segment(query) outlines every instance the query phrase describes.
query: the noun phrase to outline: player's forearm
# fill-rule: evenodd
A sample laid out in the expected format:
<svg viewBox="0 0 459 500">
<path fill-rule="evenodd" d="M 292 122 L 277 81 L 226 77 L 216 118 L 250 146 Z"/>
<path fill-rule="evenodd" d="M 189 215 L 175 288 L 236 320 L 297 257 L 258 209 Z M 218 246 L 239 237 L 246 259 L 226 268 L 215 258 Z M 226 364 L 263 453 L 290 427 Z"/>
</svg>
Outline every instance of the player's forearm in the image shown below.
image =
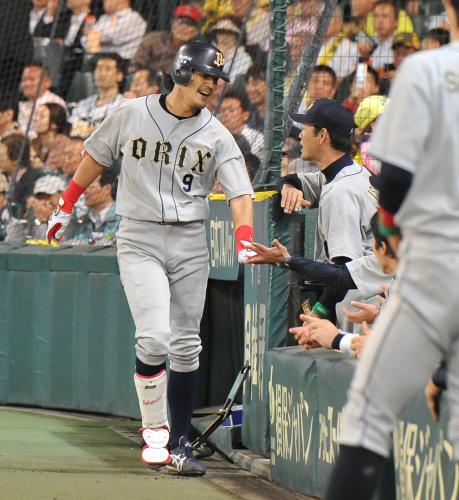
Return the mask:
<svg viewBox="0 0 459 500">
<path fill-rule="evenodd" d="M 96 162 L 91 156 L 87 155 L 82 159 L 74 175 L 72 180 L 77 184 L 83 188 L 86 189 L 97 177 L 103 173 L 105 167 Z"/>
<path fill-rule="evenodd" d="M 292 257 L 289 263 L 289 268 L 296 272 L 309 281 L 314 281 L 322 283 L 326 286 L 338 289 L 348 290 L 357 288 L 348 269 L 345 265 L 338 265 L 320 262 L 303 257 Z"/>
<path fill-rule="evenodd" d="M 86 154 L 83 158 L 72 179 L 59 200 L 59 206 L 61 210 L 68 214 L 72 213 L 74 205 L 86 189 L 103 171 L 104 167 L 98 163 L 90 156 Z"/>
<path fill-rule="evenodd" d="M 234 227 L 236 229 L 241 226 L 248 226 L 253 227 L 253 204 L 252 200 L 249 195 L 243 195 L 230 200 L 230 205 Z"/>
</svg>

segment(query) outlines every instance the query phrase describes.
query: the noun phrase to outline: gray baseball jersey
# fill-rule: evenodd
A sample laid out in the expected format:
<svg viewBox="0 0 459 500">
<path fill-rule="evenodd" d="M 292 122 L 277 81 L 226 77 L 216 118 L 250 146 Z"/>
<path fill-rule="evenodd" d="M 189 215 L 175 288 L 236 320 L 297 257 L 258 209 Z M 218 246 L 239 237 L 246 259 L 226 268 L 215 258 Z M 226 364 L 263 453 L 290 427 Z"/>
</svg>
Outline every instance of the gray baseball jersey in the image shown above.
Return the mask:
<svg viewBox="0 0 459 500">
<path fill-rule="evenodd" d="M 420 52 L 405 59 L 398 70 L 391 92 L 391 101 L 377 125 L 370 147 L 371 153 L 384 161 L 413 173 L 413 183 L 396 217 L 403 235 L 396 280 L 386 306 L 379 317 L 374 330 L 367 343 L 355 375 L 343 415 L 342 444 L 361 446 L 384 456 L 389 453 L 392 429 L 408 403 L 421 393 L 433 370 L 443 357 L 448 365 L 448 394 L 450 409 L 449 437 L 453 441 L 455 460 L 459 459 L 459 403 L 457 397 L 459 390 L 459 311 L 457 306 L 459 300 L 457 255 L 459 248 L 459 41 L 439 49 Z"/>
<path fill-rule="evenodd" d="M 203 220 L 208 217 L 209 209 L 207 197 L 217 177 L 228 200 L 247 193 L 253 197 L 253 190 L 246 169 L 243 157 L 230 132 L 204 107 L 196 116 L 185 119 L 178 119 L 163 109 L 159 102 L 159 94 L 126 101 L 110 113 L 101 125 L 85 142 L 85 149 L 100 165 L 110 167 L 116 159 L 123 157 L 117 197 L 117 211 L 119 215 L 136 220 L 158 222 L 185 222 Z"/>
<path fill-rule="evenodd" d="M 396 221 L 403 230 L 404 237 L 410 233 L 444 237 L 455 241 L 459 241 L 459 224 L 451 225 L 458 218 L 459 182 L 459 47 L 457 43 L 440 48 L 433 58 L 432 52 L 422 52 L 406 61 L 397 72 L 397 82 L 391 95 L 393 101 L 389 104 L 377 123 L 375 132 L 371 139 L 370 152 L 379 159 L 404 169 L 414 174 L 414 184 L 397 215 Z"/>
<path fill-rule="evenodd" d="M 321 172 L 302 174 L 297 174 L 302 183 L 304 197 L 318 207 L 318 219 L 315 242 L 315 260 L 326 262 L 330 262 L 337 257 L 347 257 L 351 259 L 355 259 L 372 253 L 372 237 L 370 225 L 370 220 L 376 209 L 376 198 L 374 189 L 369 184 L 369 172 L 356 162 L 343 168 L 330 183 L 325 183 L 325 177 Z"/>
</svg>

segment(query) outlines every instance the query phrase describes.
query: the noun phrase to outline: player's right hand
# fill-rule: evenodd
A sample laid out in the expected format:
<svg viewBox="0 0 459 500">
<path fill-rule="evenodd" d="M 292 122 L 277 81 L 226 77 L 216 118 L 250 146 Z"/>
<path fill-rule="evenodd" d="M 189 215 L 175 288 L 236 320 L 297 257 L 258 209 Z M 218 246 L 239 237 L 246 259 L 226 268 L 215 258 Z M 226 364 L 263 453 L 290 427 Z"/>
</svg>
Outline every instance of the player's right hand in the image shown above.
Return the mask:
<svg viewBox="0 0 459 500">
<path fill-rule="evenodd" d="M 59 201 L 59 206 L 54 212 L 51 216 L 48 221 L 47 238 L 48 244 L 53 239 L 59 240 L 69 225 L 72 214 L 64 211 L 61 207 L 64 202 L 61 197 Z"/>
<path fill-rule="evenodd" d="M 284 214 L 285 213 L 289 214 L 293 212 L 297 212 L 303 208 L 311 205 L 310 201 L 304 200 L 303 192 L 288 184 L 284 184 L 281 191 L 281 206 L 284 210 Z"/>
</svg>

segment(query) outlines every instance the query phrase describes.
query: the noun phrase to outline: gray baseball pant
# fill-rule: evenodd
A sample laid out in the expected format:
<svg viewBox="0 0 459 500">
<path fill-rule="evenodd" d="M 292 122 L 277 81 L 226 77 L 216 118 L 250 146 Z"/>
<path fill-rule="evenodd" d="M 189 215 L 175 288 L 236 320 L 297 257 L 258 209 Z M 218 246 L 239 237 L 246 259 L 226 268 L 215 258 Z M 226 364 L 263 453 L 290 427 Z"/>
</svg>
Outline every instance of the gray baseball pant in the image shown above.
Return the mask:
<svg viewBox="0 0 459 500">
<path fill-rule="evenodd" d="M 459 245 L 435 239 L 435 249 L 432 248 L 432 238 L 417 237 L 403 242 L 395 286 L 391 288 L 390 296 L 359 361 L 343 413 L 341 443 L 350 446 L 360 446 L 387 457 L 391 447 L 391 434 L 398 418 L 402 416 L 403 412 L 423 390 L 434 370 L 442 359 L 446 359 L 448 364 L 448 396 L 450 407 L 449 436 L 454 445 L 456 460 L 459 458 Z"/>
<path fill-rule="evenodd" d="M 136 327 L 136 355 L 143 362 L 149 365 L 159 365 L 169 357 L 171 369 L 178 372 L 187 372 L 196 370 L 199 366 L 199 355 L 201 351 L 200 324 L 204 306 L 209 269 L 205 227 L 202 221 L 187 223 L 167 224 L 139 221 L 123 217 L 117 236 L 117 252 L 121 278 L 134 322 Z"/>
</svg>

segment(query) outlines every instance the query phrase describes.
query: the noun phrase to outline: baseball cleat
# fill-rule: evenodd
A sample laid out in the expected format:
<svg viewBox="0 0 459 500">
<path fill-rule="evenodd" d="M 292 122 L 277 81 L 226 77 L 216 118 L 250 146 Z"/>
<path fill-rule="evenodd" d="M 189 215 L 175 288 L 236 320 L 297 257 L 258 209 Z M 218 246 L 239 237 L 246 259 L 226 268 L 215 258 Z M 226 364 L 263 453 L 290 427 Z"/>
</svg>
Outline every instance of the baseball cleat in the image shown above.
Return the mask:
<svg viewBox="0 0 459 500">
<path fill-rule="evenodd" d="M 141 448 L 142 449 L 141 456 L 141 460 L 152 468 L 155 469 L 161 468 L 165 465 L 169 463 L 171 459 L 168 447 L 170 433 L 168 427 L 162 427 L 160 428 L 144 428 L 140 430 L 142 439 Z"/>
<path fill-rule="evenodd" d="M 205 467 L 193 457 L 193 449 L 189 441 L 182 435 L 179 442 L 179 446 L 170 452 L 171 461 L 166 467 L 167 471 L 173 472 L 179 475 L 188 476 L 203 476 L 206 472 Z"/>
</svg>

